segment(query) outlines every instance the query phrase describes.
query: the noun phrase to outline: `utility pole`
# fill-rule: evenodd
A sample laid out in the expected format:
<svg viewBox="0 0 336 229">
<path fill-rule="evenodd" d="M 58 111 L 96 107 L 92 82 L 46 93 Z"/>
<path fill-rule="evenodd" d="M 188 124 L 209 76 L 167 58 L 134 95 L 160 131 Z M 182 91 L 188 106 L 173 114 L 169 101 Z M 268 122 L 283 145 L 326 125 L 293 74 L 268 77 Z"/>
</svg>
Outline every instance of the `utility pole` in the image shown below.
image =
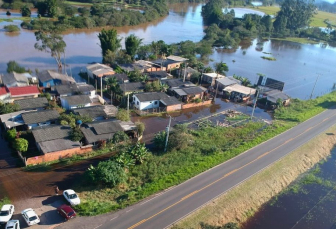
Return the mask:
<svg viewBox="0 0 336 229">
<path fill-rule="evenodd" d="M 313 93 L 315 89 L 317 82 L 320 76 L 320 75 L 319 73 L 317 77 L 314 85 L 310 96 L 310 101 L 312 99 Z"/>
<path fill-rule="evenodd" d="M 129 116 L 129 93 L 127 96 L 127 112 Z"/>
<path fill-rule="evenodd" d="M 251 121 L 253 119 L 254 111 L 255 111 L 256 103 L 259 95 L 259 91 L 257 88 L 257 94 L 255 100 L 253 104 L 253 109 L 251 115 Z"/>
<path fill-rule="evenodd" d="M 185 63 L 185 67 L 184 76 L 183 82 L 185 82 L 186 74 L 187 63 Z"/>
<path fill-rule="evenodd" d="M 101 98 L 103 98 L 103 94 L 102 81 L 103 76 L 99 77 L 101 78 L 100 86 L 101 92 Z"/>
<path fill-rule="evenodd" d="M 217 83 L 216 90 L 214 100 L 216 99 L 218 90 L 218 86 L 219 84 L 217 79 Z M 216 83 L 216 80 L 215 81 Z"/>
<path fill-rule="evenodd" d="M 170 129 L 171 121 L 171 117 L 169 114 L 169 118 L 170 117 L 168 126 L 166 128 L 166 139 L 164 151 L 165 153 L 167 150 L 168 142 Z"/>
</svg>

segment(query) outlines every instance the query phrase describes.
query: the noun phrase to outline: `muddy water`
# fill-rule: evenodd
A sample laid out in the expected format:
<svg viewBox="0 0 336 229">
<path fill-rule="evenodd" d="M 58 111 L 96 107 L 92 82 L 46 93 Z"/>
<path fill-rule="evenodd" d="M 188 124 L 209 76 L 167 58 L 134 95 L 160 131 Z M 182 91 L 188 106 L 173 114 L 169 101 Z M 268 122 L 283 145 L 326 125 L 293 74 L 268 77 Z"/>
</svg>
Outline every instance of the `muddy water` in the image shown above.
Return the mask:
<svg viewBox="0 0 336 229">
<path fill-rule="evenodd" d="M 335 220 L 336 210 L 336 193 L 335 186 L 329 187 L 322 185 L 312 182 L 314 183 L 301 185 L 298 193 L 296 193 L 289 191 L 275 198 L 268 203 L 251 218 L 241 229 L 324 229 L 335 228 L 336 226 Z M 319 165 L 320 171 L 314 175 L 316 176 L 332 182 L 336 182 L 336 175 L 335 171 L 336 167 L 336 150 L 334 150 L 331 157 L 324 163 Z"/>
<path fill-rule="evenodd" d="M 312 97 L 320 96 L 330 91 L 336 81 L 336 57 L 336 49 L 329 46 L 324 47 L 319 45 L 303 45 L 296 43 L 270 40 L 257 45 L 257 39 L 250 42 L 245 42 L 236 50 L 226 50 L 216 49 L 210 57 L 210 65 L 222 61 L 227 63 L 229 67 L 229 76 L 234 74 L 249 78 L 252 82 L 256 82 L 256 73 L 261 73 L 269 77 L 284 81 L 285 85 L 284 92 L 292 97 L 304 99 L 309 98 L 317 78 L 319 77 Z M 132 33 L 143 39 L 143 43 L 147 44 L 152 41 L 163 40 L 168 43 L 172 43 L 187 40 L 198 41 L 202 39 L 204 26 L 201 15 L 201 4 L 175 4 L 170 6 L 169 15 L 156 21 L 136 26 L 117 28 L 120 37 L 125 37 Z M 32 31 L 23 30 L 19 33 L 10 34 L 1 29 L 9 22 L 0 22 L 0 73 L 6 71 L 6 63 L 10 60 L 15 60 L 24 66 L 33 70 L 50 68 L 54 69 L 56 65 L 54 59 L 47 53 L 40 52 L 34 49 L 35 37 Z M 97 35 L 101 29 L 71 30 L 63 37 L 67 44 L 66 55 L 67 72 L 77 80 L 81 80 L 77 75 L 88 63 L 101 61 L 101 52 Z M 276 61 L 263 60 L 260 56 L 270 56 L 275 57 Z M 14 24 L 20 24 L 20 21 L 15 21 Z M 0 14 L 5 14 L 3 10 Z"/>
<path fill-rule="evenodd" d="M 181 124 L 189 122 L 205 117 L 212 115 L 219 112 L 224 111 L 229 109 L 239 111 L 250 116 L 252 111 L 252 107 L 242 105 L 238 104 L 229 103 L 219 98 L 217 98 L 214 103 L 210 107 L 206 106 L 187 109 L 177 112 L 171 113 L 172 119 L 171 126 L 174 126 L 176 124 Z M 169 116 L 155 117 L 141 117 L 137 116 L 132 118 L 132 121 L 140 121 L 145 123 L 146 129 L 144 133 L 144 137 L 148 136 L 149 141 L 152 139 L 148 135 L 159 132 L 164 130 L 168 124 L 169 120 Z M 255 108 L 254 117 L 266 120 L 271 120 L 272 118 L 270 114 L 259 108 Z M 144 140 L 147 141 L 147 139 Z"/>
</svg>

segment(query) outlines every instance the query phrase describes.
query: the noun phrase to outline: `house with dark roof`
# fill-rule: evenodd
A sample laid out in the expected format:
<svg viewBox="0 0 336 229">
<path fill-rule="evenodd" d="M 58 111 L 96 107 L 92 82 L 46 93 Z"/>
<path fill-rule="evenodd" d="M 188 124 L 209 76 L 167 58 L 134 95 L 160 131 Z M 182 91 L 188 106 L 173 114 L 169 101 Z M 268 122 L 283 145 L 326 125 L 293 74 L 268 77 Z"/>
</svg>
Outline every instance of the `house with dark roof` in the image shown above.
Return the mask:
<svg viewBox="0 0 336 229">
<path fill-rule="evenodd" d="M 79 108 L 73 110 L 74 113 L 81 116 L 88 116 L 92 118 L 92 121 L 103 120 L 111 117 L 115 117 L 117 113 L 118 109 L 114 106 L 112 105 L 108 105 L 102 106 L 104 105 L 100 105 L 98 106 L 94 106 Z"/>
<path fill-rule="evenodd" d="M 281 91 L 276 89 L 273 89 L 268 91 L 262 92 L 262 97 L 266 98 L 267 102 L 266 106 L 274 106 L 278 105 L 278 102 L 282 103 L 285 107 L 286 106 L 290 103 L 290 97 L 286 94 Z"/>
<path fill-rule="evenodd" d="M 115 73 L 117 74 L 109 75 L 105 76 L 103 80 L 103 85 L 105 85 L 105 88 L 110 77 L 111 78 L 116 78 L 117 82 L 120 84 L 125 83 L 129 83 L 129 76 L 128 78 L 127 74 L 123 73 Z"/>
<path fill-rule="evenodd" d="M 11 96 L 11 100 L 13 101 L 21 99 L 32 98 L 37 98 L 40 93 L 39 89 L 35 86 L 25 86 L 21 87 L 13 87 L 7 88 Z"/>
<path fill-rule="evenodd" d="M 42 110 L 46 108 L 49 104 L 49 103 L 46 97 L 39 97 L 35 98 L 24 99 L 13 101 L 15 102 L 13 103 L 18 105 L 20 110 Z"/>
<path fill-rule="evenodd" d="M 172 89 L 173 92 L 176 97 L 177 98 L 184 102 L 189 102 L 195 99 L 200 99 L 202 100 L 207 89 L 201 86 L 195 86 L 183 85 L 185 86 L 180 86 L 182 87 Z"/>
<path fill-rule="evenodd" d="M 139 110 L 144 110 L 153 109 L 160 108 L 158 107 L 166 108 L 166 111 L 182 110 L 182 103 L 176 98 L 172 96 L 168 96 L 166 93 L 162 92 L 145 92 L 147 93 L 142 93 L 134 94 L 133 97 L 133 103 L 135 107 Z"/>
<path fill-rule="evenodd" d="M 163 80 L 160 82 L 163 84 L 167 84 L 169 87 L 169 89 L 180 88 L 178 87 L 189 86 L 196 86 L 196 85 L 189 81 L 187 81 L 183 82 L 183 79 L 179 79 L 173 78 L 175 79 L 171 79 Z"/>
<path fill-rule="evenodd" d="M 144 73 L 142 72 L 147 72 L 156 71 L 160 69 L 160 67 L 156 66 L 154 66 L 154 63 L 150 61 L 142 60 L 138 60 L 133 63 L 125 64 L 121 64 L 118 66 L 122 69 L 127 72 L 138 71 Z"/>
<path fill-rule="evenodd" d="M 70 84 L 60 85 L 56 85 L 54 90 L 55 90 L 57 96 L 62 97 L 66 96 L 79 95 L 88 95 L 92 98 L 95 94 L 95 89 L 92 85 L 86 84 L 80 83 L 82 84 Z"/>
<path fill-rule="evenodd" d="M 89 107 L 92 102 L 89 96 L 87 95 L 72 95 L 74 96 L 70 96 L 62 97 L 60 98 L 62 107 L 67 110 L 71 110 L 77 108 L 85 107 Z"/>
<path fill-rule="evenodd" d="M 125 97 L 127 95 L 129 94 L 132 94 L 137 93 L 144 92 L 145 87 L 144 83 L 140 82 L 133 82 L 131 83 L 127 83 L 121 84 L 119 85 L 120 89 Z"/>
<path fill-rule="evenodd" d="M 162 80 L 166 80 L 173 77 L 172 76 L 172 75 L 168 73 L 165 71 L 153 71 L 149 73 L 148 72 L 149 79 L 147 80 L 152 81 L 157 80 L 161 81 Z"/>
<path fill-rule="evenodd" d="M 24 113 L 22 114 L 22 118 L 26 126 L 27 124 L 29 130 L 35 127 L 42 126 L 46 126 L 56 122 L 60 115 L 59 114 L 56 110 L 43 110 L 41 111 L 37 111 Z"/>
<path fill-rule="evenodd" d="M 32 130 L 32 133 L 36 142 L 36 145 L 39 150 L 42 154 L 44 154 L 62 151 L 75 148 L 79 148 L 81 145 L 79 141 L 71 141 L 70 139 L 70 135 L 72 130 L 70 127 L 66 126 L 54 125 L 49 125 L 51 126 L 47 126 L 37 127 Z"/>
<path fill-rule="evenodd" d="M 110 120 L 97 121 L 90 123 L 86 123 L 82 125 L 80 129 L 84 135 L 86 144 L 91 144 L 95 145 L 96 144 L 100 141 L 108 141 L 112 140 L 114 134 L 119 131 L 123 131 L 128 134 L 133 134 L 134 130 L 135 132 L 136 127 L 134 123 L 130 121 L 129 122 L 125 122 L 118 120 L 112 119 L 108 119 Z"/>
<path fill-rule="evenodd" d="M 7 87 L 17 87 L 28 86 L 29 84 L 29 79 L 27 79 L 33 77 L 28 73 L 20 73 L 12 72 L 6 74 L 0 75 L 0 83 Z"/>
<path fill-rule="evenodd" d="M 76 83 L 74 79 L 73 78 L 63 74 L 57 72 L 52 70 L 44 70 L 40 72 L 37 75 L 39 82 L 39 86 L 41 87 L 48 88 L 52 87 L 56 85 L 65 84 L 74 84 Z"/>
<path fill-rule="evenodd" d="M 10 93 L 7 87 L 0 87 L 0 102 L 5 103 L 7 103 L 11 101 Z"/>
</svg>

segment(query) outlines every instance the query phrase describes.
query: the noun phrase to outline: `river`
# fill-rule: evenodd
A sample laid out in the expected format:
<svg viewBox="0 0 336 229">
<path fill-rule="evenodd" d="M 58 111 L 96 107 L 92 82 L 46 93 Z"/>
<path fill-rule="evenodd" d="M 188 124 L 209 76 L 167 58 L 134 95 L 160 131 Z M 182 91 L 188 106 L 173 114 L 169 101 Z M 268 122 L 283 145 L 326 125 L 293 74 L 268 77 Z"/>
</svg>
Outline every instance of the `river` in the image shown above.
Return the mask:
<svg viewBox="0 0 336 229">
<path fill-rule="evenodd" d="M 229 67 L 229 76 L 234 74 L 249 78 L 254 83 L 258 72 L 269 77 L 284 81 L 285 85 L 284 92 L 293 97 L 303 99 L 308 99 L 316 84 L 312 97 L 320 96 L 332 90 L 333 85 L 336 81 L 335 77 L 336 73 L 336 57 L 336 49 L 329 46 L 323 47 L 319 45 L 306 45 L 290 42 L 269 40 L 257 45 L 257 39 L 250 42 L 245 42 L 236 50 L 226 50 L 216 49 L 210 57 L 210 65 L 222 61 L 227 63 Z M 169 15 L 156 21 L 136 26 L 131 26 L 120 28 L 116 28 L 120 37 L 124 37 L 133 34 L 143 39 L 144 44 L 163 39 L 167 44 L 185 40 L 200 41 L 204 35 L 203 31 L 204 27 L 201 15 L 201 4 L 171 4 Z M 10 60 L 15 60 L 20 64 L 32 70 L 39 69 L 56 68 L 55 60 L 47 53 L 40 52 L 34 49 L 35 39 L 34 32 L 25 30 L 15 34 L 9 34 L 0 29 L 0 72 L 6 72 L 6 63 Z M 101 29 L 83 29 L 69 31 L 64 35 L 64 39 L 67 44 L 66 57 L 67 70 L 77 81 L 81 80 L 77 73 L 84 69 L 88 63 L 101 61 L 101 52 L 97 35 Z M 261 58 L 261 56 L 270 56 L 275 57 L 277 61 L 269 61 Z M 8 22 L 0 22 L 0 28 L 10 23 Z M 17 25 L 21 21 L 15 21 Z M 1 10 L 0 15 L 5 13 Z M 264 52 L 273 54 L 266 54 Z"/>
</svg>

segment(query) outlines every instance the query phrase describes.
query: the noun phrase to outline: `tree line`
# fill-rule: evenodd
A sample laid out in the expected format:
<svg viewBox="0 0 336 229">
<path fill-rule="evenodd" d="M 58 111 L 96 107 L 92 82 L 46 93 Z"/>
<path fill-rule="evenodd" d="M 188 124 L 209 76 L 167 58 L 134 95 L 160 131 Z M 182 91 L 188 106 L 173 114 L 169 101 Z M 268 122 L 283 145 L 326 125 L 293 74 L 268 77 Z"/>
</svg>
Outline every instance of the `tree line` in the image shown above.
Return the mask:
<svg viewBox="0 0 336 229">
<path fill-rule="evenodd" d="M 312 18 L 317 11 L 314 1 L 302 0 L 283 0 L 281 3 L 280 10 L 273 21 L 270 15 L 261 16 L 254 14 L 247 14 L 242 17 L 244 18 L 235 18 L 235 14 L 234 10 L 223 10 L 228 5 L 230 1 L 224 0 L 210 0 L 207 4 L 202 7 L 202 14 L 204 21 L 209 27 L 205 30 L 206 34 L 205 39 L 212 42 L 214 46 L 229 47 L 236 47 L 242 39 L 258 37 L 285 37 L 289 36 L 294 37 L 313 37 L 327 41 L 336 41 L 336 32 L 332 30 L 332 26 L 328 24 L 328 30 L 316 32 L 321 29 L 309 28 L 309 24 Z"/>
</svg>

